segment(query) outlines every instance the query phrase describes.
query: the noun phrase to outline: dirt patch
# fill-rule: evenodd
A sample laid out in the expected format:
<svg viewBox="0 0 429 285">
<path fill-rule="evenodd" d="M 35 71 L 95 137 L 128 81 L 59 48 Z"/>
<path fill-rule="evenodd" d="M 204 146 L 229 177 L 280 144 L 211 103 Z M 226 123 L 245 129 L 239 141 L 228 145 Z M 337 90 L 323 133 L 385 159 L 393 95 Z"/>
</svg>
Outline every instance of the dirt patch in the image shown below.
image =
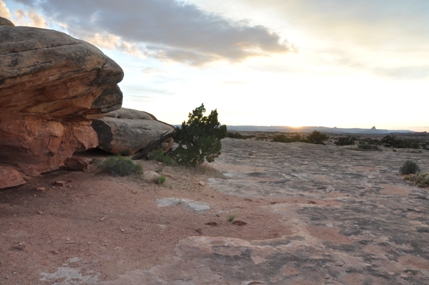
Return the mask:
<svg viewBox="0 0 429 285">
<path fill-rule="evenodd" d="M 247 199 L 225 195 L 207 186 L 201 186 L 199 181 L 205 181 L 210 177 L 219 177 L 219 173 L 208 167 L 203 167 L 196 170 L 176 167 L 163 167 L 162 173 L 166 173 L 167 179 L 165 185 L 159 186 L 145 181 L 138 177 L 113 177 L 97 174 L 93 166 L 89 172 L 76 172 L 60 171 L 47 174 L 31 180 L 27 185 L 0 191 L 0 228 L 3 229 L 0 238 L 0 254 L 3 258 L 0 262 L 0 284 L 45 284 L 51 284 L 59 266 L 67 264 L 60 272 L 74 276 L 70 268 L 83 268 L 87 271 L 100 272 L 97 281 L 111 280 L 128 271 L 136 269 L 145 269 L 170 261 L 174 256 L 174 246 L 182 239 L 191 236 L 233 237 L 248 240 L 273 238 L 288 234 L 289 230 L 277 222 L 279 216 L 267 211 L 262 211 L 260 207 L 269 203 L 263 199 Z M 210 210 L 198 213 L 181 204 L 169 207 L 158 207 L 155 200 L 170 197 L 203 202 L 210 206 Z M 142 161 L 144 170 L 159 170 L 160 166 L 154 162 Z M 228 218 L 232 213 L 241 221 L 239 225 L 228 222 Z M 263 230 L 268 223 L 272 226 L 269 231 Z"/>
<path fill-rule="evenodd" d="M 381 194 L 392 195 L 404 196 L 408 196 L 410 193 L 411 192 L 409 188 L 405 187 L 397 186 L 387 185 L 382 188 L 384 189 L 380 191 Z"/>
<path fill-rule="evenodd" d="M 343 235 L 339 234 L 339 229 L 332 228 L 314 227 L 309 227 L 308 230 L 309 232 L 312 236 L 325 241 L 341 244 L 350 244 L 354 242 L 350 240 L 350 239 Z"/>
</svg>

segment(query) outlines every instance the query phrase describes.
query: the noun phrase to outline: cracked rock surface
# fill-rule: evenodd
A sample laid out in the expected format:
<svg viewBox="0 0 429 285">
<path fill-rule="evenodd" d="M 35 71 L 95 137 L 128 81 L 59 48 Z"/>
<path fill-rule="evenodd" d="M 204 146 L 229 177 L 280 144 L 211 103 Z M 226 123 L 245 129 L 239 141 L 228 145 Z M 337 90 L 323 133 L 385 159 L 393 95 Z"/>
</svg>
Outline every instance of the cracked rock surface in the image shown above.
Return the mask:
<svg viewBox="0 0 429 285">
<path fill-rule="evenodd" d="M 274 239 L 256 240 L 246 240 L 235 238 L 198 236 L 182 239 L 176 247 L 176 255 L 171 262 L 145 270 L 130 271 L 116 280 L 102 284 L 324 284 L 429 284 L 429 190 L 406 184 L 398 174 L 399 168 L 406 159 L 414 160 L 424 169 L 429 169 L 429 152 L 415 153 L 404 150 L 396 152 L 387 149 L 381 152 L 364 152 L 333 146 L 314 145 L 299 143 L 286 144 L 246 140 L 224 139 L 222 155 L 212 164 L 229 179 L 215 178 L 209 179 L 211 186 L 226 194 L 253 199 L 271 197 L 277 197 L 276 202 L 260 207 L 262 211 L 271 211 L 282 216 L 278 222 L 291 229 L 290 233 Z"/>
</svg>

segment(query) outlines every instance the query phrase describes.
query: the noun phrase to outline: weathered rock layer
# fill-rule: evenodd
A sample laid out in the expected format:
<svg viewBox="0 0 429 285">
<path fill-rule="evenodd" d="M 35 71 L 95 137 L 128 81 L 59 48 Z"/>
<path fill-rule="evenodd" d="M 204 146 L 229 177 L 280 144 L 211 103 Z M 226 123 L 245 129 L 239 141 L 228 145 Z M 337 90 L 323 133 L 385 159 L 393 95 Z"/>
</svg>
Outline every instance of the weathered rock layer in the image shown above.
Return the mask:
<svg viewBox="0 0 429 285">
<path fill-rule="evenodd" d="M 97 132 L 99 140 L 99 148 L 114 154 L 130 155 L 145 147 L 150 143 L 160 138 L 161 135 L 173 131 L 174 127 L 158 120 L 151 114 L 141 111 L 126 108 L 122 108 L 119 110 L 111 112 L 101 119 L 93 121 L 92 125 L 95 131 Z"/>
<path fill-rule="evenodd" d="M 7 165 L 15 167 L 25 178 L 57 169 L 75 152 L 98 146 L 98 138 L 91 126 L 92 119 L 103 117 L 105 113 L 118 109 L 122 103 L 122 94 L 117 84 L 123 77 L 123 71 L 117 64 L 92 45 L 59 32 L 50 30 L 26 27 L 18 27 L 2 25 L 0 31 L 0 167 Z"/>
</svg>

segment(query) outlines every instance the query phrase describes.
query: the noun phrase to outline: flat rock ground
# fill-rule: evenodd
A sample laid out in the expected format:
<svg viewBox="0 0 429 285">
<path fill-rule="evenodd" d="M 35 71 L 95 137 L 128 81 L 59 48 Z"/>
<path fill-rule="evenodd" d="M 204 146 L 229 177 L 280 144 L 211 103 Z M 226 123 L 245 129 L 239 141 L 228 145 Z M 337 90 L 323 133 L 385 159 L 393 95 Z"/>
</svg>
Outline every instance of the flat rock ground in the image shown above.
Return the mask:
<svg viewBox="0 0 429 285">
<path fill-rule="evenodd" d="M 316 145 L 301 143 L 277 143 L 254 140 L 224 139 L 222 155 L 209 167 L 204 166 L 194 170 L 177 167 L 162 166 L 150 161 L 140 162 L 145 170 L 156 170 L 168 177 L 166 183 L 160 187 L 139 177 L 113 177 L 97 174 L 94 168 L 87 172 L 53 172 L 34 179 L 24 186 L 0 191 L 0 284 L 247 284 L 387 284 L 429 284 L 429 189 L 419 188 L 404 181 L 397 171 L 405 160 L 413 160 L 425 171 L 429 171 L 429 151 L 418 152 L 410 150 L 359 151 L 332 145 Z M 211 208 L 206 211 L 196 211 L 188 205 L 189 200 L 205 203 Z M 158 207 L 162 198 L 177 198 L 171 206 Z M 54 183 L 60 180 L 66 183 L 62 186 Z M 35 190 L 43 186 L 45 191 Z"/>
</svg>

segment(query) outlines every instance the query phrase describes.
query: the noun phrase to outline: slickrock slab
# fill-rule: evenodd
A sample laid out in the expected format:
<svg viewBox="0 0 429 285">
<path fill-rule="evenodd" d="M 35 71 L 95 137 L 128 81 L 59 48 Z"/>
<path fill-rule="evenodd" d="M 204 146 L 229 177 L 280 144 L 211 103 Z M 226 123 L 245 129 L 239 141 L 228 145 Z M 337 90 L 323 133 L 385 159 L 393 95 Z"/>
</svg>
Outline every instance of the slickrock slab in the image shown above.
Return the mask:
<svg viewBox="0 0 429 285">
<path fill-rule="evenodd" d="M 275 197 L 279 201 L 259 208 L 280 214 L 282 218 L 278 222 L 291 229 L 291 234 L 274 239 L 251 241 L 233 238 L 196 236 L 181 240 L 176 249 L 176 256 L 171 262 L 145 270 L 130 271 L 113 281 L 100 284 L 308 284 L 429 284 L 429 190 L 415 187 L 403 181 L 397 173 L 403 162 L 409 159 L 416 161 L 423 170 L 429 169 L 429 152 L 415 153 L 403 151 L 362 152 L 338 147 L 296 143 L 288 144 L 243 140 L 224 139 L 222 154 L 213 165 L 229 179 L 211 179 L 210 184 L 218 190 L 231 195 L 246 197 Z"/>
</svg>

